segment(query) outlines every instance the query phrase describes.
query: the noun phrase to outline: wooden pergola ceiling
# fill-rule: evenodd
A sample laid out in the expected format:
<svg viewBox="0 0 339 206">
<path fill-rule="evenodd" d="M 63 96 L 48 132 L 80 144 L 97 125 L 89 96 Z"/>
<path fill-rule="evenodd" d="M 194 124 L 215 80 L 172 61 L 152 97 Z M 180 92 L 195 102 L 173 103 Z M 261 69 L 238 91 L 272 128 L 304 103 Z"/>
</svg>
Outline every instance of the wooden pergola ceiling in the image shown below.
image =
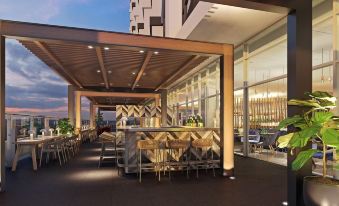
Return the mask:
<svg viewBox="0 0 339 206">
<path fill-rule="evenodd" d="M 159 93 L 159 89 L 166 89 L 178 79 L 203 62 L 211 57 L 218 57 L 222 56 L 233 57 L 233 46 L 228 44 L 223 44 L 203 42 L 169 38 L 163 38 L 106 31 L 58 26 L 38 24 L 23 22 L 0 20 L 0 27 L 1 35 L 7 38 L 16 39 L 42 61 L 45 63 L 68 82 L 76 87 L 77 90 L 88 90 L 104 92 L 150 93 Z M 95 104 L 121 104 L 119 103 L 139 104 L 147 101 L 151 98 L 144 97 L 139 99 L 138 98 L 125 96 L 123 98 L 107 96 L 105 98 L 90 96 L 89 99 Z M 233 72 L 233 61 L 227 60 L 229 72 Z"/>
<path fill-rule="evenodd" d="M 200 64 L 212 55 L 199 55 L 181 51 L 148 49 L 144 48 L 125 47 L 110 45 L 89 45 L 63 42 L 63 43 L 36 41 L 19 40 L 25 47 L 60 75 L 71 84 L 76 85 L 77 87 L 86 89 L 91 87 L 118 88 L 130 88 L 132 92 L 136 88 L 152 89 L 156 91 L 160 89 L 168 87 L 175 79 L 183 75 Z"/>
</svg>

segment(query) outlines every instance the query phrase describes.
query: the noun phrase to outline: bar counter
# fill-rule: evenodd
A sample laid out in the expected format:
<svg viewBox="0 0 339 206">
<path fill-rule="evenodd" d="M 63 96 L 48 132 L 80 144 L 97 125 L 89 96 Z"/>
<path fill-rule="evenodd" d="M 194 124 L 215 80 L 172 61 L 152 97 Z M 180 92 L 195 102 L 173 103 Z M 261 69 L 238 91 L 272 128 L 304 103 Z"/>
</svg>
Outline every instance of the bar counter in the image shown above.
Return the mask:
<svg viewBox="0 0 339 206">
<path fill-rule="evenodd" d="M 136 173 L 137 165 L 137 151 L 136 144 L 138 140 L 147 139 L 152 139 L 162 141 L 177 139 L 184 139 L 192 141 L 196 139 L 211 138 L 213 139 L 213 149 L 216 165 L 220 166 L 219 165 L 220 159 L 220 135 L 219 128 L 209 128 L 187 127 L 149 127 L 128 126 L 124 127 L 117 127 L 117 132 L 121 133 L 124 138 L 125 145 L 124 166 L 125 173 Z M 197 158 L 199 159 L 200 157 L 199 153 L 191 152 L 191 160 L 193 161 Z M 150 154 L 143 154 L 147 157 L 147 161 L 154 162 L 154 157 Z M 165 148 L 165 156 L 170 155 Z M 176 159 L 180 158 L 180 154 L 175 154 L 177 155 L 177 157 L 172 157 Z"/>
</svg>

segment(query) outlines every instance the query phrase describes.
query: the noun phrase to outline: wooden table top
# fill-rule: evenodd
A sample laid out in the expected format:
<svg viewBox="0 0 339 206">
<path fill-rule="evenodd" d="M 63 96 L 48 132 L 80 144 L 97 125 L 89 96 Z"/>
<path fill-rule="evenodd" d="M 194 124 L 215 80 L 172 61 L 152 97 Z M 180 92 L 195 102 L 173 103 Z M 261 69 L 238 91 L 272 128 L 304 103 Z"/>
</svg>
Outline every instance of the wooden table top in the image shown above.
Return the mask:
<svg viewBox="0 0 339 206">
<path fill-rule="evenodd" d="M 42 136 L 40 135 L 36 138 L 31 139 L 30 137 L 22 138 L 18 138 L 16 142 L 16 144 L 29 145 L 39 144 L 53 140 L 62 137 L 57 135 L 49 136 Z"/>
</svg>

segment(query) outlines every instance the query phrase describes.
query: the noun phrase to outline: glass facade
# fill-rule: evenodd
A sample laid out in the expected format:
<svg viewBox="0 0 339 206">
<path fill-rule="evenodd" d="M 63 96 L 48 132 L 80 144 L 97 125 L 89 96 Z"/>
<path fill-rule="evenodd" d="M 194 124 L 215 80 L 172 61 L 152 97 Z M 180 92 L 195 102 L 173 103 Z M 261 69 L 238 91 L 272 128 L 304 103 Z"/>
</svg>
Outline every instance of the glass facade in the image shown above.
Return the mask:
<svg viewBox="0 0 339 206">
<path fill-rule="evenodd" d="M 172 108 L 174 114 L 173 125 L 184 125 L 189 116 L 197 115 L 201 115 L 205 126 L 208 127 L 219 127 L 220 117 L 220 71 L 219 60 L 216 60 L 201 70 L 196 74 L 192 77 L 188 78 L 180 84 L 170 89 L 168 93 L 168 107 Z"/>
<path fill-rule="evenodd" d="M 287 164 L 286 149 L 277 149 L 276 144 L 277 138 L 284 133 L 276 129 L 279 122 L 287 117 L 287 18 L 284 18 L 242 44 L 236 46 L 234 56 L 234 124 L 235 152 L 240 154 L 283 165 Z M 338 7 L 338 2 L 334 0 L 313 1 L 313 27 L 312 31 L 313 45 L 312 53 L 313 77 L 312 91 L 325 91 L 338 96 L 339 84 L 339 74 L 334 68 L 338 68 L 339 54 L 335 53 L 339 47 L 339 23 L 338 8 L 334 9 L 334 6 Z M 170 90 L 168 97 L 168 104 L 173 110 L 176 117 L 173 121 L 173 125 L 183 125 L 189 116 L 198 114 L 202 115 L 206 127 L 219 127 L 220 99 L 219 93 L 220 89 L 219 74 L 220 74 L 219 63 L 216 61 L 196 74 Z M 244 144 L 244 135 L 248 134 L 248 144 Z M 248 131 L 244 131 L 245 120 L 248 124 Z M 322 163 L 315 158 L 315 165 Z M 248 115 L 244 114 L 245 106 L 248 110 Z M 315 172 L 319 172 L 318 167 L 315 167 Z"/>
<path fill-rule="evenodd" d="M 276 128 L 279 122 L 287 116 L 287 29 L 286 27 L 287 19 L 282 19 L 281 21 L 264 30 L 259 34 L 241 45 L 235 50 L 235 86 L 234 99 L 235 110 L 234 114 L 235 122 L 235 152 L 248 155 L 248 156 L 284 165 L 286 165 L 286 150 L 280 150 L 276 149 L 275 141 L 278 136 Z M 326 91 L 334 95 L 338 94 L 337 90 L 339 82 L 338 73 L 334 68 L 338 68 L 338 57 L 334 51 L 338 50 L 338 34 L 339 28 L 338 19 L 338 8 L 334 9 L 333 5 L 339 7 L 335 0 L 324 0 L 322 1 L 313 1 L 313 27 L 312 31 L 313 45 L 312 53 L 313 63 L 313 80 L 312 87 L 313 91 Z M 243 95 L 245 90 L 248 90 L 248 99 L 249 147 L 247 152 L 245 153 L 244 141 L 243 122 L 245 118 L 243 114 Z M 314 158 L 315 165 L 314 172 L 321 173 L 321 168 L 317 166 L 322 162 Z M 247 82 L 248 86 L 244 88 L 244 82 Z M 330 157 L 330 159 L 336 160 L 334 155 Z"/>
</svg>

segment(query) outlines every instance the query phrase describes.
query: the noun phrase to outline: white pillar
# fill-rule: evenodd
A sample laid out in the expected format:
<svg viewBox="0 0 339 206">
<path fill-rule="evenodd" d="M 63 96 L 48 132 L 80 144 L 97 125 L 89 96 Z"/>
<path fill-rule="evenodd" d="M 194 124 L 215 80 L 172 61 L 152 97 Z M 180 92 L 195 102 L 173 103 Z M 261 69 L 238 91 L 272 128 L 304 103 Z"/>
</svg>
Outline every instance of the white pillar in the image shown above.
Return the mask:
<svg viewBox="0 0 339 206">
<path fill-rule="evenodd" d="M 165 36 L 168 37 L 175 37 L 182 27 L 182 0 L 165 0 Z"/>
<path fill-rule="evenodd" d="M 90 118 L 90 128 L 94 128 L 94 123 L 95 119 L 93 113 L 94 115 L 94 106 L 92 102 L 91 101 L 89 106 L 90 108 L 89 116 Z"/>
<path fill-rule="evenodd" d="M 75 94 L 76 97 L 75 102 L 76 109 L 75 112 L 75 128 L 77 131 L 81 131 L 81 96 L 79 91 L 76 91 Z"/>
<path fill-rule="evenodd" d="M 7 134 L 6 151 L 6 165 L 7 167 L 11 166 L 12 162 L 14 158 L 15 152 L 15 148 L 16 130 L 16 119 L 10 116 L 7 120 Z"/>
<path fill-rule="evenodd" d="M 74 98 L 75 98 L 74 95 L 74 86 L 72 85 L 68 85 L 68 117 L 70 121 L 70 124 L 74 125 Z"/>
<path fill-rule="evenodd" d="M 0 36 L 0 191 L 4 191 L 5 189 L 5 141 L 6 129 L 5 120 L 6 122 L 5 115 L 5 38 L 4 36 Z"/>
<path fill-rule="evenodd" d="M 220 74 L 221 92 L 220 91 L 221 105 L 221 129 L 220 127 L 222 138 L 223 148 L 221 153 L 222 157 L 223 175 L 226 176 L 234 176 L 234 74 L 233 63 L 234 65 L 233 58 L 233 49 L 229 48 L 225 48 L 224 54 L 221 58 L 220 70 Z"/>
<path fill-rule="evenodd" d="M 333 3 L 333 89 L 334 95 L 337 99 L 337 106 L 335 112 L 336 115 L 339 115 L 339 36 L 339 0 L 334 0 Z"/>
</svg>

